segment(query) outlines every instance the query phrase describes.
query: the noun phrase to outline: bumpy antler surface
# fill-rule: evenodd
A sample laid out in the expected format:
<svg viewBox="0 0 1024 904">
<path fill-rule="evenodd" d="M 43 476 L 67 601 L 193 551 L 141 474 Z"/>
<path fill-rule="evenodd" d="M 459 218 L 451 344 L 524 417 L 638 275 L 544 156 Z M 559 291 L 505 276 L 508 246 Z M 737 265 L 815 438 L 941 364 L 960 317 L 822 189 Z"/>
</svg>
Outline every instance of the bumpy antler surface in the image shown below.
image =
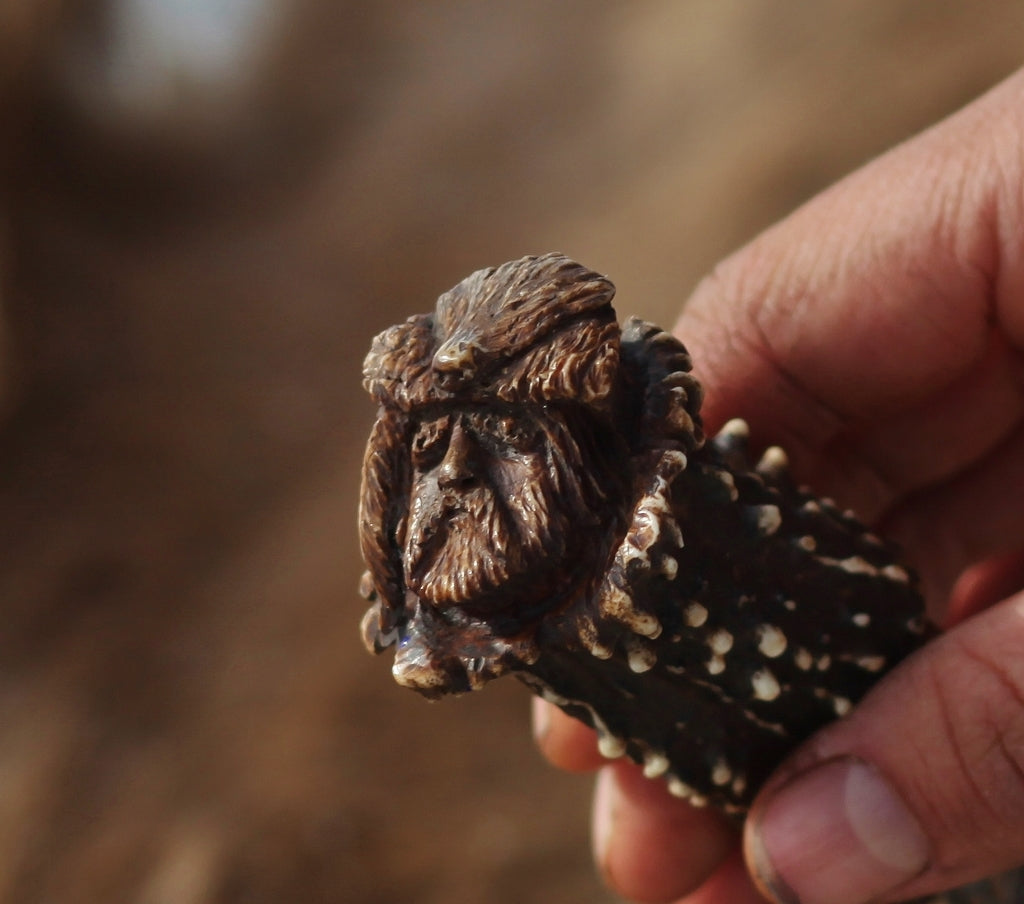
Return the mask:
<svg viewBox="0 0 1024 904">
<path fill-rule="evenodd" d="M 914 577 L 889 545 L 827 501 L 792 483 L 782 450 L 770 447 L 753 467 L 747 460 L 747 427 L 737 419 L 706 442 L 699 414 L 701 393 L 684 346 L 666 333 L 635 318 L 617 326 L 610 281 L 561 256 L 549 253 L 475 273 L 440 298 L 433 314 L 417 316 L 378 335 L 365 362 L 365 386 L 381 406 L 365 457 L 360 526 L 365 561 L 364 595 L 373 603 L 363 622 L 364 640 L 377 653 L 394 646 L 396 680 L 429 696 L 470 691 L 507 672 L 597 730 L 605 756 L 629 755 L 681 797 L 741 813 L 780 758 L 817 727 L 844 714 L 882 674 L 919 645 L 926 630 Z"/>
</svg>

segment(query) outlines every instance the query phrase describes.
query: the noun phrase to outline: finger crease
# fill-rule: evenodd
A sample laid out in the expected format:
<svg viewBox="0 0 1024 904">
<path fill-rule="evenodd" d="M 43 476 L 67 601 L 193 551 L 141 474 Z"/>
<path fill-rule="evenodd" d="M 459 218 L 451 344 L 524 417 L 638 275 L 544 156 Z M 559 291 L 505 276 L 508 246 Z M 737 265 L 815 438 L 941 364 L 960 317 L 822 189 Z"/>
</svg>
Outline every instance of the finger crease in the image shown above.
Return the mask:
<svg viewBox="0 0 1024 904">
<path fill-rule="evenodd" d="M 747 341 L 747 351 L 756 356 L 774 373 L 798 404 L 806 407 L 812 414 L 803 422 L 809 425 L 798 431 L 794 423 L 789 424 L 792 440 L 802 448 L 818 454 L 838 437 L 845 422 L 841 413 L 809 389 L 803 380 L 781 364 L 761 323 L 760 318 L 754 317 L 756 341 Z"/>
</svg>

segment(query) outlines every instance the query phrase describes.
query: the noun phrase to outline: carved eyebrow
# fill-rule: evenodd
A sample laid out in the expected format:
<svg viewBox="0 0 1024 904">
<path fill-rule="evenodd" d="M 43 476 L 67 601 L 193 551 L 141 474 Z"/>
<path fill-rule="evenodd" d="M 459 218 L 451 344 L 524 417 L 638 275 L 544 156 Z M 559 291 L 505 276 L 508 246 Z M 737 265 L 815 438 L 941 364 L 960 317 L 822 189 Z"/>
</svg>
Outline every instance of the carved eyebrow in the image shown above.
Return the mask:
<svg viewBox="0 0 1024 904">
<path fill-rule="evenodd" d="M 450 428 L 454 416 L 450 413 L 438 415 L 424 418 L 419 421 L 416 428 L 416 437 L 427 434 L 434 434 L 442 432 Z"/>
<path fill-rule="evenodd" d="M 536 428 L 536 419 L 531 412 L 524 410 L 510 411 L 492 410 L 470 412 L 464 419 L 470 428 L 475 429 L 482 428 L 488 431 L 503 434 L 521 433 L 527 430 L 532 430 Z"/>
</svg>

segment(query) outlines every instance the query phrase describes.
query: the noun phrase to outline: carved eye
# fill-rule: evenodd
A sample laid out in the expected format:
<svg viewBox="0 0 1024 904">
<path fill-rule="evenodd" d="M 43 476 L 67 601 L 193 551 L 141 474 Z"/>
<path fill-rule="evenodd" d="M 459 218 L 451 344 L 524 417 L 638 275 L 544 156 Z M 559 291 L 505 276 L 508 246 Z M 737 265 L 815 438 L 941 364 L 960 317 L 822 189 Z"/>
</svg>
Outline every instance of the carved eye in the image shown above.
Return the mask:
<svg viewBox="0 0 1024 904">
<path fill-rule="evenodd" d="M 535 431 L 526 420 L 510 417 L 503 417 L 498 420 L 496 435 L 508 446 L 518 452 L 525 452 L 532 448 L 535 435 Z"/>
<path fill-rule="evenodd" d="M 536 432 L 531 423 L 525 416 L 517 417 L 489 412 L 476 415 L 471 422 L 474 432 L 482 446 L 488 450 L 490 454 L 498 458 L 503 458 L 529 451 L 533 446 L 533 440 Z"/>
<path fill-rule="evenodd" d="M 441 462 L 447 448 L 451 430 L 451 416 L 447 415 L 436 420 L 423 422 L 419 427 L 413 439 L 411 446 L 411 453 L 414 466 L 420 470 L 430 470 Z"/>
</svg>

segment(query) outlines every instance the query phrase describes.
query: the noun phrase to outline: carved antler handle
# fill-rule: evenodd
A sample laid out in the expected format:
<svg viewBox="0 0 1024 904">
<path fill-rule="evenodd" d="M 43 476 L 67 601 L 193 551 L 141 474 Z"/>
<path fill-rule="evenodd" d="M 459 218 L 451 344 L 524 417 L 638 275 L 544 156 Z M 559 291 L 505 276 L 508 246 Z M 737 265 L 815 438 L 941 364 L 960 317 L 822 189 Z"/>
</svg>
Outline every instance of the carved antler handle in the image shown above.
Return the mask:
<svg viewBox="0 0 1024 904">
<path fill-rule="evenodd" d="M 930 632 L 914 576 L 890 545 L 830 503 L 793 484 L 782 449 L 771 447 L 751 466 L 746 424 L 736 419 L 706 442 L 699 414 L 702 393 L 684 347 L 669 334 L 633 318 L 620 330 L 610 303 L 615 289 L 607 279 L 560 255 L 550 253 L 479 271 L 440 297 L 434 313 L 417 316 L 376 336 L 364 366 L 365 386 L 381 407 L 365 457 L 359 527 L 366 565 L 361 591 L 372 604 L 361 624 L 365 644 L 377 653 L 394 648 L 396 680 L 430 697 L 472 690 L 507 672 L 598 731 L 601 753 L 610 758 L 628 755 L 696 807 L 710 803 L 736 815 L 745 811 L 765 778 L 792 748 L 824 723 L 843 716 L 884 673 L 915 649 Z M 932 898 L 933 904 L 1008 904 L 1024 885 L 1019 870 Z"/>
<path fill-rule="evenodd" d="M 705 442 L 699 414 L 701 392 L 682 344 L 658 328 L 634 319 L 619 329 L 610 303 L 615 289 L 606 279 L 559 255 L 547 255 L 476 273 L 440 298 L 435 313 L 416 317 L 379 335 L 365 364 L 366 386 L 382 406 L 365 459 L 361 528 L 371 606 L 363 634 L 374 651 L 394 647 L 396 680 L 430 696 L 467 691 L 507 672 L 596 729 L 605 756 L 629 755 L 678 795 L 740 813 L 782 756 L 819 726 L 845 713 L 885 671 L 918 646 L 926 630 L 913 576 L 889 545 L 829 502 L 794 486 L 782 450 L 771 448 L 751 466 L 746 425 L 736 420 Z"/>
</svg>

